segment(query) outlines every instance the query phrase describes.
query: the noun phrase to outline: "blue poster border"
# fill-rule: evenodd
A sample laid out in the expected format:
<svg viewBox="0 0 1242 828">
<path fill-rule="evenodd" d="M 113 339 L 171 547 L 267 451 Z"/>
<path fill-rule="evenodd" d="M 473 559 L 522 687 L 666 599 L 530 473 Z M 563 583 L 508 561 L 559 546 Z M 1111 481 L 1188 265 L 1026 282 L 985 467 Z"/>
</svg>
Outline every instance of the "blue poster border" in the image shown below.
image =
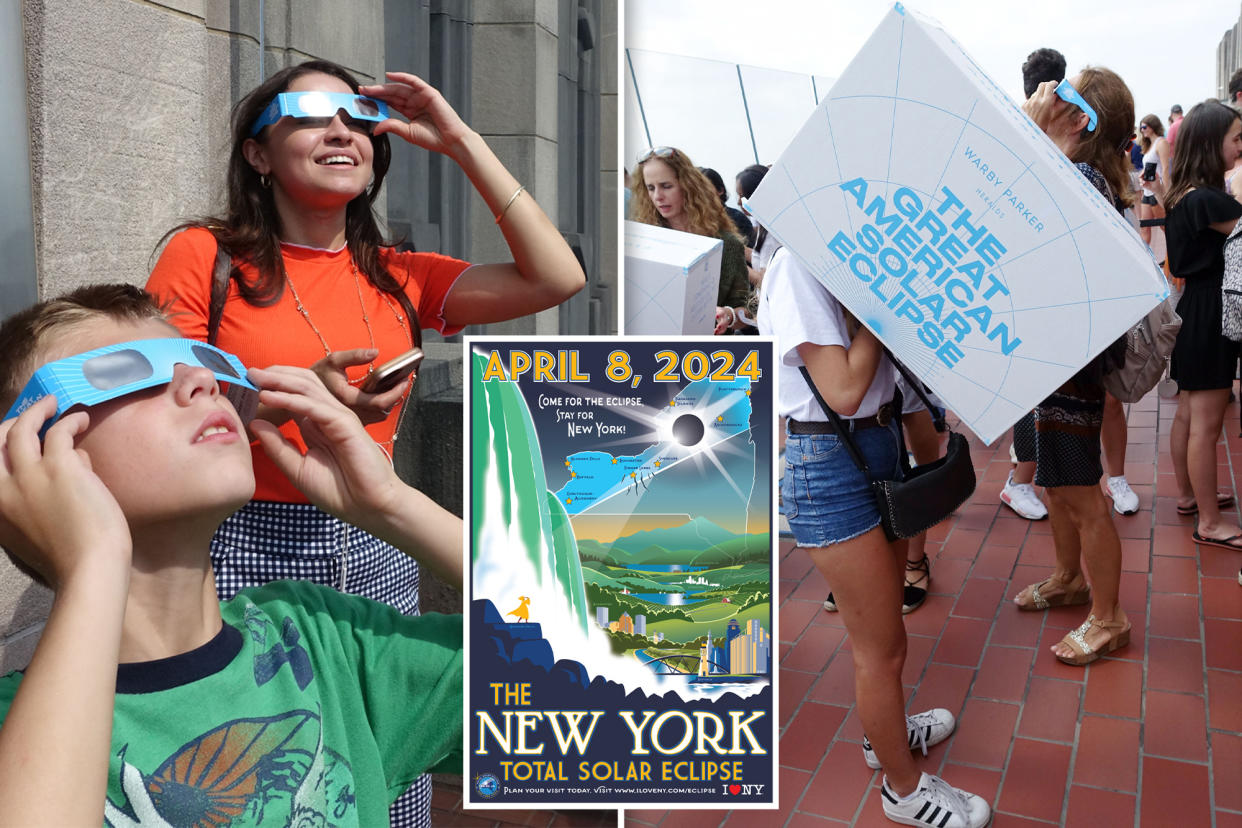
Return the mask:
<svg viewBox="0 0 1242 828">
<path fill-rule="evenodd" d="M 466 808 L 540 808 L 773 809 L 778 803 L 779 657 L 776 490 L 773 473 L 777 458 L 775 345 L 771 337 L 639 337 L 471 336 L 465 338 L 463 431 L 467 457 L 464 493 L 467 588 L 465 617 L 464 794 Z M 512 361 L 511 351 L 548 353 L 540 380 L 556 399 L 579 390 L 596 396 L 613 384 L 617 400 L 656 390 L 649 378 L 658 366 L 669 376 L 669 352 L 680 358 L 698 351 L 704 359 L 691 359 L 684 376 L 664 386 L 678 394 L 702 377 L 704 364 L 719 369 L 725 361 L 718 353 L 756 353 L 760 372 L 753 387 L 762 406 L 749 407 L 748 443 L 758 437 L 754 464 L 756 481 L 766 484 L 767 674 L 747 677 L 754 686 L 736 692 L 726 689 L 744 681 L 720 674 L 718 637 L 709 630 L 711 655 L 698 676 L 660 680 L 695 685 L 705 696 L 687 699 L 669 689 L 649 690 L 593 672 L 574 658 L 588 653 L 556 652 L 538 621 L 537 602 L 522 601 L 511 608 L 483 596 L 474 565 L 478 549 L 506 547 L 494 537 L 498 525 L 519 533 L 533 522 L 524 506 L 501 496 L 496 480 L 478 481 L 481 454 L 495 449 L 488 439 L 505 443 L 504 459 L 493 453 L 484 463 L 492 476 L 497 465 L 520 477 L 552 458 L 569 466 L 562 446 L 543 450 L 529 409 L 522 427 L 517 416 L 497 422 L 523 408 L 515 393 L 502 403 L 479 390 L 482 372 L 496 385 L 498 364 L 474 359 L 477 352 L 500 356 L 503 373 L 522 368 L 523 358 Z M 624 352 L 631 366 L 629 376 L 614 364 L 606 383 L 602 378 L 615 352 Z M 534 360 L 517 382 L 503 380 L 519 393 L 533 381 Z M 763 621 L 746 625 L 763 642 Z M 523 446 L 538 462 L 524 468 Z M 514 583 L 519 583 L 521 562 L 514 557 Z M 505 520 L 494 516 L 499 500 L 504 502 Z M 557 502 L 572 500 L 565 485 Z M 497 429 L 509 429 L 507 437 L 496 438 Z M 632 482 L 636 495 L 642 472 Z M 552 535 L 560 524 L 552 514 Z M 705 684 L 727 684 L 704 691 Z"/>
</svg>

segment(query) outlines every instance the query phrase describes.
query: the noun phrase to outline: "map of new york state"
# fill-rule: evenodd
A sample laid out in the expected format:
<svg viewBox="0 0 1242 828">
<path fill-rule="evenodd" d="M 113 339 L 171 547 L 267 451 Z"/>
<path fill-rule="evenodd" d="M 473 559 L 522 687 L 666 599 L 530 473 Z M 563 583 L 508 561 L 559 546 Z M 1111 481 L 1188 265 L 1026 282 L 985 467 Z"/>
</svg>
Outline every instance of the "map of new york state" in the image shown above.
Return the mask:
<svg viewBox="0 0 1242 828">
<path fill-rule="evenodd" d="M 725 382 L 703 380 L 691 383 L 679 392 L 659 416 L 660 426 L 657 432 L 662 438 L 636 454 L 618 455 L 602 451 L 579 451 L 564 458 L 570 479 L 555 493 L 570 516 L 580 514 L 616 496 L 635 491 L 645 481 L 687 459 L 686 447 L 700 443 L 706 449 L 749 431 L 752 410 L 749 398 L 751 381 L 744 377 Z"/>
</svg>

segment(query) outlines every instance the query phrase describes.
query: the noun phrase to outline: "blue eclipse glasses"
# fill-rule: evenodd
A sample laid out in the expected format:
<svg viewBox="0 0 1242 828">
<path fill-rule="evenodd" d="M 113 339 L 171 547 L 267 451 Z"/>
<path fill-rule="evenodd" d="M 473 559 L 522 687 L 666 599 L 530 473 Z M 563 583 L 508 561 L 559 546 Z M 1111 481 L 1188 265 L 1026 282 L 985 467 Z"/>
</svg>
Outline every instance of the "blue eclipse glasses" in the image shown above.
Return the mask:
<svg viewBox="0 0 1242 828">
<path fill-rule="evenodd" d="M 1093 132 L 1097 128 L 1098 116 L 1096 112 L 1086 101 L 1067 79 L 1062 79 L 1055 90 L 1055 94 L 1063 100 L 1080 108 L 1089 118 L 1087 130 Z"/>
<path fill-rule="evenodd" d="M 250 131 L 251 137 L 257 135 L 264 127 L 275 123 L 285 116 L 301 119 L 321 119 L 329 120 L 340 111 L 345 111 L 347 122 L 367 122 L 368 133 L 373 130 L 374 125 L 389 118 L 389 110 L 386 102 L 354 93 L 310 91 L 279 93 L 256 120 Z"/>
<path fill-rule="evenodd" d="M 258 402 L 258 388 L 246 379 L 246 369 L 238 358 L 213 346 L 195 340 L 180 338 L 157 338 L 139 340 L 106 346 L 46 364 L 36 371 L 4 418 L 8 420 L 17 416 L 48 394 L 56 394 L 57 410 L 40 430 L 40 438 L 52 424 L 74 406 L 91 406 L 170 382 L 176 364 L 206 367 L 221 382 L 227 384 L 226 396 L 233 404 L 244 424 L 254 417 Z"/>
</svg>

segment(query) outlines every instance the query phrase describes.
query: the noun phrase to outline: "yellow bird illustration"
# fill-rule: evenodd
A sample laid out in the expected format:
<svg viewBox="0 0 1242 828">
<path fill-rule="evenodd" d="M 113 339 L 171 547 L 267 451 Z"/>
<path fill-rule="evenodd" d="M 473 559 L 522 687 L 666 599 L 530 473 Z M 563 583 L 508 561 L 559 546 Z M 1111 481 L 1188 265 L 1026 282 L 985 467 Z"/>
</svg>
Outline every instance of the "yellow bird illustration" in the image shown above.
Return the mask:
<svg viewBox="0 0 1242 828">
<path fill-rule="evenodd" d="M 506 616 L 515 616 L 519 622 L 529 622 L 529 611 L 528 606 L 530 601 L 530 597 L 519 596 L 520 605 L 513 610 L 506 614 Z"/>
</svg>

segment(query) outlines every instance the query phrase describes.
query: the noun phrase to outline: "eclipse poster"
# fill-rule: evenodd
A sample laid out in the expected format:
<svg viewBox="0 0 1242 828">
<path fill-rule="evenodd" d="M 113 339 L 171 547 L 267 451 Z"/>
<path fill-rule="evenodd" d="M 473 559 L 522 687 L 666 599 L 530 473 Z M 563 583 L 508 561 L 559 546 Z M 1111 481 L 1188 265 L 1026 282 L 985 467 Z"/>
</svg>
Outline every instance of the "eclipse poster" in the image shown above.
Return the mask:
<svg viewBox="0 0 1242 828">
<path fill-rule="evenodd" d="M 774 807 L 776 801 L 775 616 L 773 609 L 773 344 L 762 337 L 537 339 L 471 337 L 466 340 L 469 543 L 465 740 L 467 804 L 472 807 Z"/>
</svg>

